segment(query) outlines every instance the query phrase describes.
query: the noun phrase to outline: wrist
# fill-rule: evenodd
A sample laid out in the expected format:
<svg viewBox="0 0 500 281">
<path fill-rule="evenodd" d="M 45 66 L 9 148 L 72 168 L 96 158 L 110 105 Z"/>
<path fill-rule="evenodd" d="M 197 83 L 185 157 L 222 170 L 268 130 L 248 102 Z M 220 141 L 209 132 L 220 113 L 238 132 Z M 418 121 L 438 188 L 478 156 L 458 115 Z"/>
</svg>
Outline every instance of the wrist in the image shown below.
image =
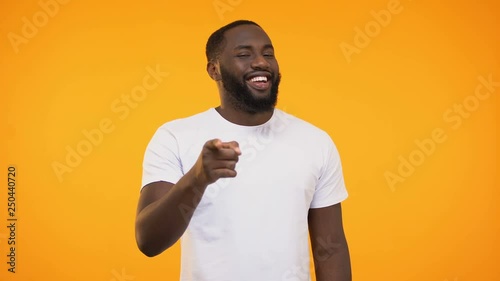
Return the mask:
<svg viewBox="0 0 500 281">
<path fill-rule="evenodd" d="M 194 170 L 194 166 L 193 168 L 189 170 L 186 174 L 187 184 L 191 189 L 196 189 L 202 191 L 204 191 L 208 184 L 203 181 L 199 175 Z"/>
</svg>

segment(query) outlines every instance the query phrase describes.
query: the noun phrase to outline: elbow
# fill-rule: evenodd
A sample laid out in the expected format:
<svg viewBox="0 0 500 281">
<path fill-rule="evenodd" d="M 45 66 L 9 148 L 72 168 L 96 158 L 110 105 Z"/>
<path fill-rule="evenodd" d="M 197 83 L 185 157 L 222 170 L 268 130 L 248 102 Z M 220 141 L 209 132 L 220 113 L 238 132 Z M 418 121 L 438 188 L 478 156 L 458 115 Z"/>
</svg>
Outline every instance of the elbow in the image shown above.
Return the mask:
<svg viewBox="0 0 500 281">
<path fill-rule="evenodd" d="M 148 233 L 143 229 L 136 227 L 136 242 L 139 249 L 142 253 L 148 257 L 152 257 L 156 256 L 160 254 L 174 244 L 169 242 L 170 241 L 165 240 L 165 237 L 159 238 L 158 235 L 153 235 L 152 233 Z"/>
<path fill-rule="evenodd" d="M 162 251 L 153 245 L 153 243 L 149 242 L 148 239 L 144 239 L 141 235 L 137 233 L 136 236 L 136 242 L 139 249 L 145 256 L 149 257 L 153 257 L 159 255 Z"/>
<path fill-rule="evenodd" d="M 139 250 L 146 256 L 151 258 L 152 257 L 156 256 L 161 252 L 156 251 L 150 247 L 149 247 L 146 245 L 139 243 L 138 244 Z"/>
<path fill-rule="evenodd" d="M 137 244 L 140 251 L 146 256 L 152 258 L 150 257 L 154 257 L 160 254 L 170 247 L 172 245 L 170 245 L 166 247 L 161 247 L 154 245 L 151 243 L 137 241 Z"/>
<path fill-rule="evenodd" d="M 142 253 L 148 257 L 153 257 L 159 254 L 160 252 L 155 249 L 154 244 L 153 242 L 152 244 L 152 239 L 148 237 L 147 232 L 139 223 L 137 220 L 135 228 L 135 237 L 138 248 Z"/>
</svg>

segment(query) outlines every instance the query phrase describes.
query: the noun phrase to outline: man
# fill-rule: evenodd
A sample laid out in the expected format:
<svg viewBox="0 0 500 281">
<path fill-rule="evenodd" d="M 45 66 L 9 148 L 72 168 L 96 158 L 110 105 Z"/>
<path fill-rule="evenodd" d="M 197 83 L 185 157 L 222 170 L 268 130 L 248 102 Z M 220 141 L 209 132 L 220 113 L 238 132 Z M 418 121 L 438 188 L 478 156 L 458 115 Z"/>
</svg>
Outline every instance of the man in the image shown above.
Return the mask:
<svg viewBox="0 0 500 281">
<path fill-rule="evenodd" d="M 341 202 L 347 197 L 339 156 L 334 144 L 326 133 L 310 124 L 275 108 L 279 84 L 281 76 L 271 40 L 260 26 L 250 21 L 236 21 L 221 28 L 210 36 L 206 48 L 208 74 L 218 85 L 221 105 L 190 117 L 169 122 L 159 128 L 148 145 L 145 155 L 142 186 L 136 220 L 136 237 L 139 248 L 146 255 L 151 257 L 159 254 L 171 246 L 180 238 L 182 250 L 181 281 L 253 281 L 310 280 L 308 238 L 310 233 L 317 281 L 351 281 L 350 257 L 342 225 Z"/>
</svg>

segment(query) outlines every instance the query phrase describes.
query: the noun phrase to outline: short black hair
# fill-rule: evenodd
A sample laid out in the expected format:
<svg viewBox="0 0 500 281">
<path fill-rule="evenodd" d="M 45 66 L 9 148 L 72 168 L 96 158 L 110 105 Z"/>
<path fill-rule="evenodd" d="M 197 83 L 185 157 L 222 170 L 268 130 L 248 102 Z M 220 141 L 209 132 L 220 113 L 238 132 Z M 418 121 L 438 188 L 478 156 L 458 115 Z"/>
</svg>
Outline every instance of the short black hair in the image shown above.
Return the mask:
<svg viewBox="0 0 500 281">
<path fill-rule="evenodd" d="M 206 56 L 208 62 L 215 61 L 221 53 L 224 46 L 224 42 L 225 38 L 224 35 L 226 31 L 238 26 L 248 24 L 254 25 L 260 27 L 257 23 L 249 20 L 237 20 L 222 27 L 213 33 L 212 33 L 207 42 L 206 47 Z"/>
</svg>

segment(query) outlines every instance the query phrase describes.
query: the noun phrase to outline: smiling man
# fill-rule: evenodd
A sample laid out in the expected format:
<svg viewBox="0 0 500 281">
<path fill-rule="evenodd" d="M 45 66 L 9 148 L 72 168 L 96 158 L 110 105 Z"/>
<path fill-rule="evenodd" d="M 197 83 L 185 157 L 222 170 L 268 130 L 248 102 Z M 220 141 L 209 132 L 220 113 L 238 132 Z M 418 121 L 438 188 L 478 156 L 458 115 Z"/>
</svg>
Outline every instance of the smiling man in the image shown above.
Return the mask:
<svg viewBox="0 0 500 281">
<path fill-rule="evenodd" d="M 159 128 L 148 145 L 144 159 L 142 187 L 136 216 L 136 237 L 139 248 L 144 254 L 151 257 L 161 253 L 181 238 L 181 281 L 280 281 L 285 280 L 310 281 L 309 239 L 310 235 L 317 281 L 351 281 L 350 257 L 342 223 L 341 202 L 347 198 L 339 155 L 335 146 L 328 134 L 306 122 L 275 108 L 281 76 L 272 41 L 261 27 L 254 22 L 241 20 L 231 23 L 214 32 L 207 41 L 206 49 L 208 74 L 217 83 L 221 104 L 193 116 L 168 122 Z"/>
</svg>

